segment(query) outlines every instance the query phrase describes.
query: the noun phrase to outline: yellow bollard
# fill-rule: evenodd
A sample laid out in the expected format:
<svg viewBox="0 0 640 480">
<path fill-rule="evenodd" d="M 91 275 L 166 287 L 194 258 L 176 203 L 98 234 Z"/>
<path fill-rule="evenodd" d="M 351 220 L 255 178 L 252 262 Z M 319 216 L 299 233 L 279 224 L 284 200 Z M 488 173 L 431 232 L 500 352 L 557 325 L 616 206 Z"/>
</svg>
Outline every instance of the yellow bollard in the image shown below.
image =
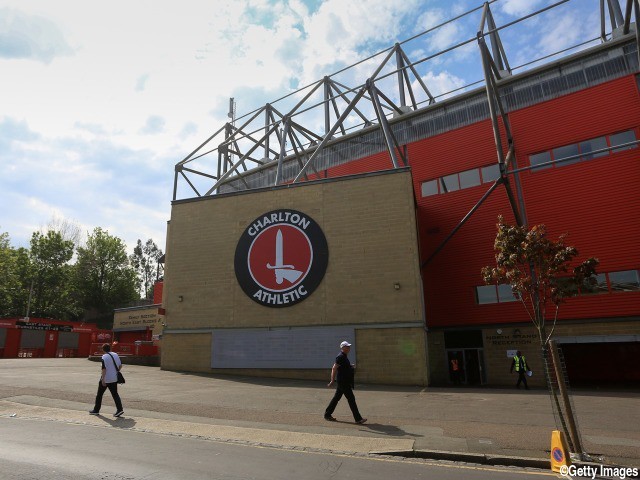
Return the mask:
<svg viewBox="0 0 640 480">
<path fill-rule="evenodd" d="M 564 435 L 561 431 L 553 430 L 551 438 L 551 452 L 550 456 L 551 462 L 551 470 L 556 473 L 566 472 L 571 463 L 568 446 Z"/>
</svg>

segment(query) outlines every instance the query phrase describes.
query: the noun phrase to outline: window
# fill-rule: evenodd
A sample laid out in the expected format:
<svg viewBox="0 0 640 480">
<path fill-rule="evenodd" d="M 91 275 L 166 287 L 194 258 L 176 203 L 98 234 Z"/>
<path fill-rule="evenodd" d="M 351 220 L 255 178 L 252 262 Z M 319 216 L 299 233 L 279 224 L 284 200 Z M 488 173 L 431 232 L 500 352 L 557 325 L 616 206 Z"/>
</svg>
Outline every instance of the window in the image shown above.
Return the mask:
<svg viewBox="0 0 640 480">
<path fill-rule="evenodd" d="M 481 172 L 482 178 L 483 183 L 487 183 L 492 182 L 496 180 L 500 177 L 500 170 L 498 164 L 496 164 L 489 166 L 481 168 Z"/>
<path fill-rule="evenodd" d="M 640 278 L 638 270 L 629 270 L 627 271 L 609 272 L 609 279 L 612 292 L 635 291 L 640 291 Z"/>
<path fill-rule="evenodd" d="M 436 180 L 431 180 L 429 181 L 423 182 L 421 185 L 421 191 L 422 197 L 424 197 L 438 194 L 438 181 Z"/>
<path fill-rule="evenodd" d="M 572 296 L 578 294 L 578 286 L 575 282 L 573 278 L 569 277 L 559 277 L 554 280 L 553 283 L 567 292 L 568 296 Z"/>
<path fill-rule="evenodd" d="M 499 302 L 512 302 L 517 300 L 513 293 L 512 289 L 510 285 L 500 284 L 502 285 L 498 285 L 498 298 Z"/>
<path fill-rule="evenodd" d="M 604 151 L 599 153 L 591 154 L 590 152 L 598 150 L 608 148 L 606 137 L 600 137 L 592 139 L 582 142 L 579 144 L 583 159 L 587 160 L 608 155 L 608 151 Z"/>
<path fill-rule="evenodd" d="M 483 183 L 490 183 L 500 178 L 500 169 L 498 163 L 487 166 L 463 171 L 444 176 L 437 179 L 425 181 L 421 183 L 421 193 L 422 197 L 436 195 L 473 187 L 481 185 Z M 547 160 L 550 160 L 550 154 L 546 151 Z"/>
<path fill-rule="evenodd" d="M 627 143 L 636 141 L 635 132 L 632 130 L 627 131 L 611 135 L 610 136 L 611 147 L 615 146 L 620 145 Z M 611 151 L 616 152 L 637 148 L 637 145 L 629 145 L 629 146 L 617 148 Z"/>
<path fill-rule="evenodd" d="M 469 170 L 459 173 L 460 188 L 468 188 L 476 186 L 481 184 L 480 177 L 480 173 L 478 169 L 472 169 L 474 170 Z"/>
<path fill-rule="evenodd" d="M 486 304 L 504 303 L 509 302 L 517 301 L 516 297 L 514 296 L 510 285 L 501 284 L 496 287 L 496 285 L 476 286 L 476 300 L 479 305 Z"/>
<path fill-rule="evenodd" d="M 575 156 L 575 158 L 561 162 L 561 165 L 566 165 L 579 162 L 580 160 L 578 146 L 577 144 L 570 145 L 559 147 L 552 150 L 555 162 L 558 162 L 565 158 L 571 157 Z"/>
<path fill-rule="evenodd" d="M 606 156 L 612 153 L 637 148 L 636 144 L 628 145 L 616 148 L 617 146 L 631 143 L 637 141 L 634 129 L 614 134 L 608 136 L 609 143 L 607 143 L 607 137 L 598 137 L 580 142 L 579 144 L 573 144 L 557 147 L 549 151 L 537 153 L 529 156 L 529 159 L 532 171 L 545 169 L 554 166 L 562 166 L 578 162 L 584 160 L 590 160 L 594 158 Z M 603 149 L 609 149 L 596 153 L 590 153 Z M 569 160 L 562 159 L 572 158 Z M 553 161 L 551 156 L 553 153 Z"/>
<path fill-rule="evenodd" d="M 488 285 L 486 286 L 480 286 L 476 287 L 476 299 L 478 304 L 489 304 L 498 302 L 497 293 L 495 285 Z"/>
<path fill-rule="evenodd" d="M 580 287 L 581 295 L 587 295 L 608 293 L 608 287 L 605 273 L 601 273 L 594 276 L 585 279 Z"/>
<path fill-rule="evenodd" d="M 544 152 L 532 155 L 529 156 L 531 166 L 533 167 L 551 161 L 551 157 L 550 152 L 546 151 L 548 152 Z M 540 166 L 532 169 L 533 171 L 540 170 L 552 167 L 552 163 L 544 166 Z"/>
<path fill-rule="evenodd" d="M 458 177 L 458 173 L 450 175 L 441 178 L 441 193 L 445 193 L 457 190 L 461 189 L 460 188 Z"/>
</svg>

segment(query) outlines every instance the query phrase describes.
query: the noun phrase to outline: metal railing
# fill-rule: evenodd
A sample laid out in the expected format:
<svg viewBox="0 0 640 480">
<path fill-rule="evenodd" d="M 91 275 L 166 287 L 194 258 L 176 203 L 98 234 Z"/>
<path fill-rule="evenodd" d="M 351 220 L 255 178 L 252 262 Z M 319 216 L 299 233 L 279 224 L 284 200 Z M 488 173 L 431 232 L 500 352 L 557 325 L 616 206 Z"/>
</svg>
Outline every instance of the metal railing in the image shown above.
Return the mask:
<svg viewBox="0 0 640 480">
<path fill-rule="evenodd" d="M 116 343 L 111 346 L 111 351 L 117 353 L 120 357 L 133 356 L 156 356 L 159 354 L 159 350 L 158 346 L 153 344 L 153 342 L 139 341 L 132 343 Z M 102 349 L 103 343 L 91 343 L 90 356 L 102 356 L 104 353 Z"/>
</svg>

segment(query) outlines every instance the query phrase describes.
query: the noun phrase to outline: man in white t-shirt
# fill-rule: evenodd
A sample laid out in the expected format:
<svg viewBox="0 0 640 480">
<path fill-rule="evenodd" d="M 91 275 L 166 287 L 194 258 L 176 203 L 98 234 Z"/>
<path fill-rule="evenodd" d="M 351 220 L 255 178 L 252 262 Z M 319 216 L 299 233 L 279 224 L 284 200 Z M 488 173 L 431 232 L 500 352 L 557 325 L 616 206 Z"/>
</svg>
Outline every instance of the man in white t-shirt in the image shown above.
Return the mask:
<svg viewBox="0 0 640 480">
<path fill-rule="evenodd" d="M 120 417 L 124 413 L 121 400 L 117 390 L 117 374 L 122 366 L 122 362 L 116 352 L 110 352 L 111 348 L 109 344 L 104 344 L 102 348 L 105 353 L 102 355 L 102 372 L 99 384 L 94 407 L 89 413 L 93 415 L 98 415 L 101 407 L 103 394 L 108 387 L 115 403 L 117 411 L 114 414 L 115 417 Z"/>
</svg>

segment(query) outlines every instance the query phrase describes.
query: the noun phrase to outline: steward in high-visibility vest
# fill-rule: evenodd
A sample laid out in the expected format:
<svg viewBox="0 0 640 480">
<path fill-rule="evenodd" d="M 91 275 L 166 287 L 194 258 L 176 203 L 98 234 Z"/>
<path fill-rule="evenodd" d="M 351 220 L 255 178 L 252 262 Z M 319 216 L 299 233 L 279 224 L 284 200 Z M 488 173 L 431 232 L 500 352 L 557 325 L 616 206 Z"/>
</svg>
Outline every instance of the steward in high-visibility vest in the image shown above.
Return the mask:
<svg viewBox="0 0 640 480">
<path fill-rule="evenodd" d="M 526 378 L 526 373 L 529 369 L 527 364 L 526 359 L 518 350 L 516 354 L 513 358 L 510 371 L 512 374 L 514 369 L 518 375 L 518 379 L 516 384 L 516 388 L 520 389 L 520 384 L 524 382 L 525 389 L 529 389 Z"/>
</svg>

